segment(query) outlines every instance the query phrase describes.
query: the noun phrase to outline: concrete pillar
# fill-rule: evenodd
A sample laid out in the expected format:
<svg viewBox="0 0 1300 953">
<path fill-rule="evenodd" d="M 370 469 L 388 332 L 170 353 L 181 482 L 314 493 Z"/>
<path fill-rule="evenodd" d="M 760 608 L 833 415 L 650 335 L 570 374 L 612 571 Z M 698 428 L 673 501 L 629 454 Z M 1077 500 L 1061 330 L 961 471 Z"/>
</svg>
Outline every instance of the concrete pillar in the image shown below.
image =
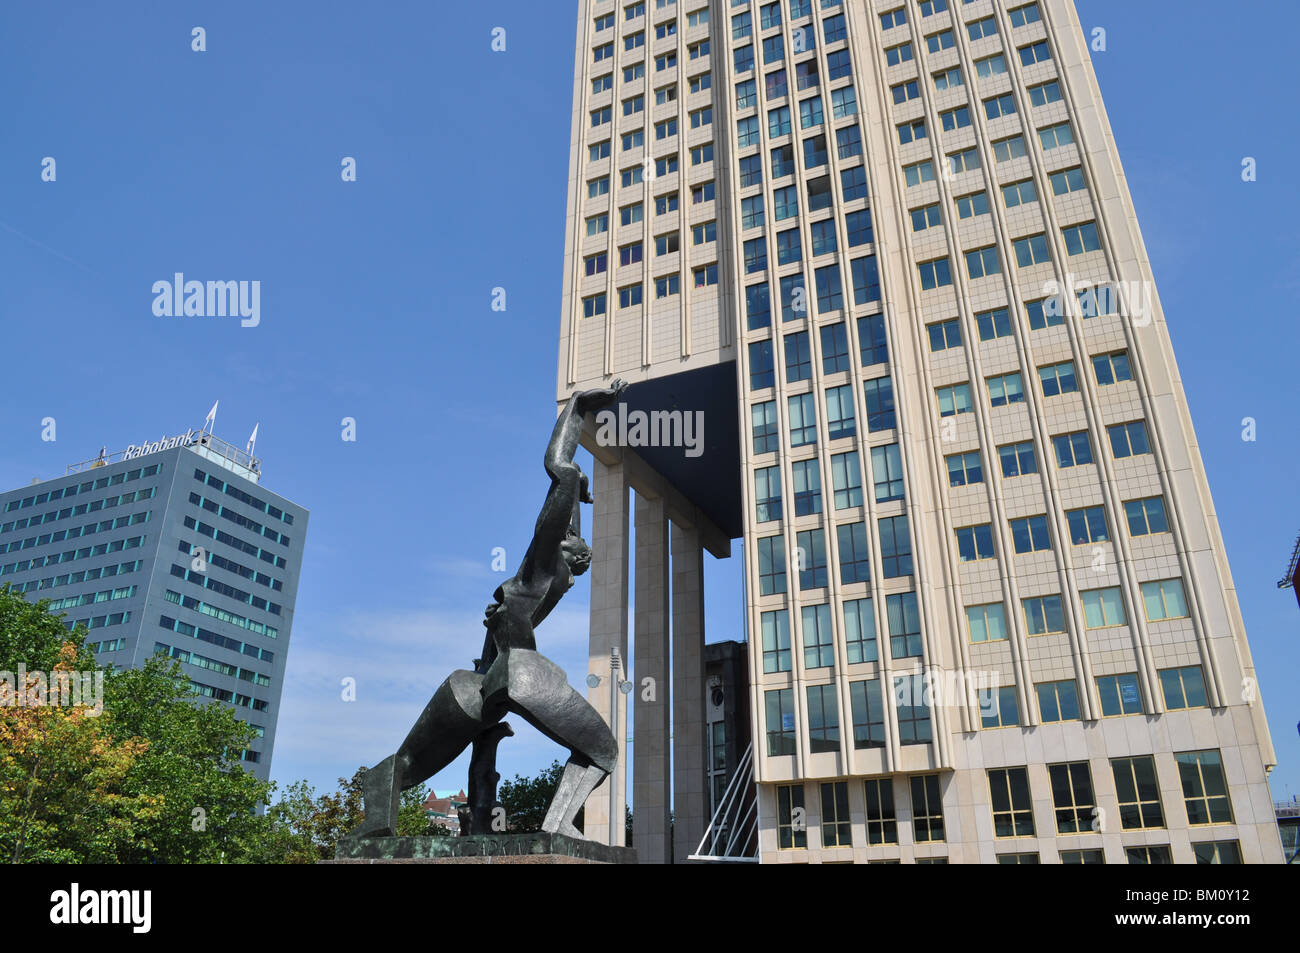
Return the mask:
<svg viewBox="0 0 1300 953">
<path fill-rule="evenodd" d="M 703 669 L 704 611 L 703 551 L 698 530 L 681 528 L 674 523 L 671 528 L 673 680 L 672 691 L 673 715 L 673 862 L 682 863 L 696 850 L 707 826 L 706 757 L 707 750 Z"/>
<path fill-rule="evenodd" d="M 669 547 L 667 511 L 663 497 L 648 499 L 638 494 L 635 499 L 635 591 L 633 691 L 633 787 L 634 843 L 640 863 L 667 863 L 671 855 L 669 824 L 670 739 L 669 735 L 671 690 L 669 644 Z"/>
<path fill-rule="evenodd" d="M 595 459 L 591 482 L 594 501 L 591 532 L 588 538 L 592 547 L 588 674 L 596 674 L 601 680 L 597 687 L 587 689 L 588 700 L 611 726 L 610 683 L 610 650 L 617 647 L 625 667 L 628 659 L 629 521 L 628 489 L 622 463 L 607 465 Z M 619 694 L 620 722 L 618 768 L 587 799 L 584 814 L 584 833 L 589 839 L 601 843 L 610 843 L 609 827 L 611 795 L 617 818 L 614 845 L 625 846 L 624 808 L 626 804 L 627 696 Z"/>
</svg>

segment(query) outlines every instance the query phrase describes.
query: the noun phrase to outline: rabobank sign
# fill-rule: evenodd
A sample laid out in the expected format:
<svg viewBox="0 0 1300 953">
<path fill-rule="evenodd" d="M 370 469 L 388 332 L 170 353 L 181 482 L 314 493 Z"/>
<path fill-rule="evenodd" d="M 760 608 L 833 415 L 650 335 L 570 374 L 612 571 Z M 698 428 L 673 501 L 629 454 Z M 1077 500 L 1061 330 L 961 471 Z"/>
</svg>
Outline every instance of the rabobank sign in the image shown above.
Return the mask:
<svg viewBox="0 0 1300 953">
<path fill-rule="evenodd" d="M 169 438 L 165 437 L 157 441 L 141 445 L 130 445 L 123 451 L 122 459 L 127 460 L 178 447 L 187 447 L 194 442 L 195 432 L 189 429 L 186 433 Z"/>
</svg>

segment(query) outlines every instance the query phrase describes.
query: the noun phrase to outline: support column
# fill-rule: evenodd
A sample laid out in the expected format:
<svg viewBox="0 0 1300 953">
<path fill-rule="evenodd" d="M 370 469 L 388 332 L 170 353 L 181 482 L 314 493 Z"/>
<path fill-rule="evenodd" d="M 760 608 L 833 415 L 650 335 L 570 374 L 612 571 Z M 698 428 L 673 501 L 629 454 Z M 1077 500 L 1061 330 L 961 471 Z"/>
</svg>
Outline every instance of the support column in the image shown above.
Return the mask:
<svg viewBox="0 0 1300 953">
<path fill-rule="evenodd" d="M 594 503 L 590 544 L 592 550 L 588 673 L 600 676 L 600 684 L 587 690 L 588 700 L 611 726 L 610 648 L 617 648 L 626 667 L 628 657 L 629 523 L 628 489 L 622 463 L 604 464 L 597 458 L 592 475 Z M 620 730 L 616 732 L 618 744 L 618 765 L 613 775 L 605 780 L 587 799 L 584 812 L 584 835 L 598 843 L 610 843 L 610 825 L 611 799 L 617 819 L 614 846 L 626 846 L 624 815 L 626 802 L 627 748 L 627 696 L 620 693 L 618 699 Z"/>
<path fill-rule="evenodd" d="M 633 787 L 634 843 L 640 863 L 666 863 L 670 860 L 669 805 L 670 755 L 669 720 L 671 694 L 668 633 L 669 611 L 669 544 L 666 506 L 663 497 L 649 499 L 638 494 L 635 498 L 635 572 L 634 675 Z"/>
<path fill-rule="evenodd" d="M 703 669 L 704 612 L 703 552 L 698 529 L 684 529 L 673 522 L 671 529 L 673 679 L 672 692 L 673 714 L 673 819 L 674 862 L 681 863 L 698 847 L 707 825 L 706 757 L 707 749 Z"/>
</svg>

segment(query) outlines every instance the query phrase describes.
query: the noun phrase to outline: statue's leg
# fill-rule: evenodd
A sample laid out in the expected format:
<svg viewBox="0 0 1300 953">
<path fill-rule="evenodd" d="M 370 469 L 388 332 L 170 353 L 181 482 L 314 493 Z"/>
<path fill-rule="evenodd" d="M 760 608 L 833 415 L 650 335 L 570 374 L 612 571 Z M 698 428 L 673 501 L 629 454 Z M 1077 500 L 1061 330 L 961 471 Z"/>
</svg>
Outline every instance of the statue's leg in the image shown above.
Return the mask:
<svg viewBox="0 0 1300 953">
<path fill-rule="evenodd" d="M 497 786 L 501 776 L 496 770 L 496 751 L 501 740 L 514 734 L 509 725 L 503 722 L 487 729 L 474 740 L 470 766 L 468 791 L 469 811 L 462 810 L 461 835 L 494 833 L 494 811 L 500 806 L 497 800 Z"/>
<path fill-rule="evenodd" d="M 571 758 L 565 767 L 561 780 L 542 826 L 543 831 L 558 833 L 581 839 L 585 835 L 575 826 L 574 819 L 590 794 L 610 772 L 595 765 L 585 765 Z"/>
<path fill-rule="evenodd" d="M 517 713 L 544 734 L 570 750 L 571 755 L 543 826 L 544 830 L 582 837 L 572 822 L 591 792 L 616 767 L 618 750 L 614 736 L 599 713 L 569 684 L 563 670 L 537 652 L 525 649 L 511 649 L 502 653 L 484 678 L 484 711 L 487 718 L 499 710 Z"/>
<path fill-rule="evenodd" d="M 483 731 L 481 686 L 483 677 L 471 671 L 459 670 L 447 678 L 424 709 L 397 752 L 367 771 L 363 779 L 364 821 L 348 836 L 394 836 L 401 792 L 424 782 L 456 758 Z"/>
</svg>

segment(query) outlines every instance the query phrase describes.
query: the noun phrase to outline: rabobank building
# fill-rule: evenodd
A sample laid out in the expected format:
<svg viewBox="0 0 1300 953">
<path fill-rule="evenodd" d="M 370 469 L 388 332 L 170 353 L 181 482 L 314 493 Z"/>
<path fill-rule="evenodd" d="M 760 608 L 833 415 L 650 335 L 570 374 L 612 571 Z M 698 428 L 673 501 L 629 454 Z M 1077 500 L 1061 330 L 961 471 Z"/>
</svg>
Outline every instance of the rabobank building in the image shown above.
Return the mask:
<svg viewBox="0 0 1300 953">
<path fill-rule="evenodd" d="M 261 487 L 261 461 L 207 431 L 190 431 L 129 447 L 68 468 L 64 476 L 0 494 L 0 582 L 32 601 L 47 599 L 71 630 L 80 624 L 88 630 L 87 643 L 101 663 L 132 669 L 159 652 L 177 660 L 200 697 L 228 705 L 259 735 L 242 755 L 247 770 L 266 780 L 269 776 L 309 511 Z"/>
</svg>

